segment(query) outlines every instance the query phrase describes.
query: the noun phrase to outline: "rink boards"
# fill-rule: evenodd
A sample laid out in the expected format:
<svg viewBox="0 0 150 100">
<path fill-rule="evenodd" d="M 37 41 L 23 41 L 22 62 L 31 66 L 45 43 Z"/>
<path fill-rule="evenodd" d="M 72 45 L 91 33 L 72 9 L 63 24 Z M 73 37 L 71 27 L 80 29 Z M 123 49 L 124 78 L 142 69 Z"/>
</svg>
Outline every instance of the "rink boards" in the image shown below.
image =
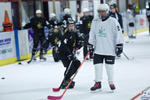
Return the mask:
<svg viewBox="0 0 150 100">
<path fill-rule="evenodd" d="M 16 63 L 18 61 L 26 60 L 30 58 L 31 57 L 31 53 L 33 44 L 33 38 L 32 40 L 33 32 L 30 30 L 13 30 L 15 31 L 7 32 L 0 32 L 0 66 L 6 65 L 9 64 Z M 137 15 L 135 18 L 135 29 L 134 34 L 140 33 L 146 31 L 148 31 L 149 30 L 148 25 L 147 19 L 145 15 Z M 124 36 L 127 36 L 128 31 L 129 27 L 127 24 L 127 20 L 129 20 L 125 17 L 127 16 L 123 16 L 124 32 Z M 48 54 L 51 54 L 51 49 L 49 48 Z"/>
<path fill-rule="evenodd" d="M 31 30 L 13 30 L 15 31 L 7 32 L 0 32 L 1 37 L 0 38 L 0 66 L 1 66 L 14 63 L 20 61 L 26 60 L 30 58 L 31 57 L 31 53 L 33 45 L 33 38 L 32 40 L 33 32 L 32 34 Z M 51 54 L 51 50 L 48 50 L 48 54 Z M 37 52 L 37 55 L 39 55 L 39 52 Z M 39 45 L 38 50 L 40 47 Z"/>
</svg>

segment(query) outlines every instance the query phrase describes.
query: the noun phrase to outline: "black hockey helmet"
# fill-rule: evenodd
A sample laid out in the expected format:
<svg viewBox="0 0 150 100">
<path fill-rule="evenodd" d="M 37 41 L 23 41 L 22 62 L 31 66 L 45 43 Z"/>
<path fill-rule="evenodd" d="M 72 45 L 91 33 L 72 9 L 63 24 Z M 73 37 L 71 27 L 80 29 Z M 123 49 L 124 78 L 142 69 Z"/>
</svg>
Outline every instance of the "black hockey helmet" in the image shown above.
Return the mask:
<svg viewBox="0 0 150 100">
<path fill-rule="evenodd" d="M 117 9 L 117 5 L 115 3 L 110 5 L 110 9 L 115 8 L 113 9 Z"/>
<path fill-rule="evenodd" d="M 74 20 L 71 19 L 67 21 L 69 22 L 67 23 L 68 25 L 73 24 L 75 24 Z"/>
</svg>

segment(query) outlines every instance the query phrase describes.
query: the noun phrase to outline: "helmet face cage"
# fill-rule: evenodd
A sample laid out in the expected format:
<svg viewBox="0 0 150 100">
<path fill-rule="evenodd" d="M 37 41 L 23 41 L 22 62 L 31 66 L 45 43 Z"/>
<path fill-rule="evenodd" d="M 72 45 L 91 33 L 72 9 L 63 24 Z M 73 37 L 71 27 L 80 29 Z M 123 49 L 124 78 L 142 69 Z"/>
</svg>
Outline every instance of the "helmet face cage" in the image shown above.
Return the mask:
<svg viewBox="0 0 150 100">
<path fill-rule="evenodd" d="M 118 13 L 117 5 L 115 4 L 111 4 L 110 7 L 110 9 L 114 9 L 116 13 L 117 11 Z"/>
<path fill-rule="evenodd" d="M 99 12 L 108 12 L 108 10 L 99 10 L 101 9 L 97 10 Z"/>
<path fill-rule="evenodd" d="M 53 29 L 54 34 L 55 33 L 59 33 L 60 31 L 59 27 L 56 25 L 55 25 Z"/>
<path fill-rule="evenodd" d="M 68 31 L 76 31 L 76 29 L 75 22 L 73 20 L 69 20 L 68 23 Z"/>
<path fill-rule="evenodd" d="M 42 11 L 40 10 L 36 10 L 36 17 L 41 17 L 42 15 Z"/>
<path fill-rule="evenodd" d="M 75 25 L 74 21 L 69 21 L 68 24 L 68 26 L 73 25 Z"/>
<path fill-rule="evenodd" d="M 110 4 L 110 9 L 114 9 L 112 8 L 117 9 L 117 5 L 116 4 L 112 4 L 111 6 Z"/>
<path fill-rule="evenodd" d="M 74 20 L 72 18 L 68 18 L 68 23 L 66 24 L 75 24 Z"/>
</svg>

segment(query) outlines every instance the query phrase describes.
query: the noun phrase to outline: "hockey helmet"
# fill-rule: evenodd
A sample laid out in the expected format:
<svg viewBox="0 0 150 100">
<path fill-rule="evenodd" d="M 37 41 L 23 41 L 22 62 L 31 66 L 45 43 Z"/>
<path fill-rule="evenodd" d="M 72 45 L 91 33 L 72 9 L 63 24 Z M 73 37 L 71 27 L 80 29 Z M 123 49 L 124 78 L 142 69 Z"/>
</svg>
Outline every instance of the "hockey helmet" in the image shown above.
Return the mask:
<svg viewBox="0 0 150 100">
<path fill-rule="evenodd" d="M 99 12 L 100 11 L 106 11 L 108 13 L 109 12 L 109 8 L 108 4 L 100 4 L 98 7 L 97 11 Z"/>
<path fill-rule="evenodd" d="M 112 8 L 117 9 L 117 5 L 114 3 L 110 5 L 110 9 L 114 9 Z"/>
<path fill-rule="evenodd" d="M 55 13 L 51 13 L 50 16 L 50 18 L 56 17 L 56 14 Z"/>
<path fill-rule="evenodd" d="M 40 10 L 36 10 L 36 14 L 41 14 L 43 12 Z"/>
<path fill-rule="evenodd" d="M 73 24 L 75 24 L 74 20 L 71 19 L 67 21 L 69 22 L 67 23 L 68 25 Z"/>
<path fill-rule="evenodd" d="M 65 14 L 71 14 L 71 12 L 69 8 L 65 8 L 64 11 Z"/>
<path fill-rule="evenodd" d="M 88 12 L 89 12 L 89 9 L 88 8 L 84 8 L 83 11 L 83 13 Z"/>
</svg>

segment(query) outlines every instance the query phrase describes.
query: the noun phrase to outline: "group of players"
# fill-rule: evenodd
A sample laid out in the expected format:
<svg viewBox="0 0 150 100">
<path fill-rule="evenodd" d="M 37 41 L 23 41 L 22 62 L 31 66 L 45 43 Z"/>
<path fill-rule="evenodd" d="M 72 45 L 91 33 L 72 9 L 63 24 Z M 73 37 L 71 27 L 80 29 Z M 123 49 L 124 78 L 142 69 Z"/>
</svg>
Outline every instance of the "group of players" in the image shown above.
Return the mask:
<svg viewBox="0 0 150 100">
<path fill-rule="evenodd" d="M 40 56 L 39 56 L 41 60 L 46 60 L 46 59 L 43 55 L 49 46 L 50 44 L 53 50 L 53 55 L 54 61 L 59 62 L 57 61 L 61 60 L 66 70 L 64 73 L 64 79 L 60 87 L 62 89 L 66 88 L 72 76 L 77 70 L 79 67 L 81 63 L 76 57 L 75 55 L 77 50 L 83 47 L 83 53 L 84 57 L 86 56 L 89 51 L 90 53 L 89 59 L 93 59 L 93 60 L 95 67 L 95 85 L 91 88 L 91 92 L 101 88 L 102 75 L 102 71 L 103 63 L 106 63 L 106 69 L 108 73 L 108 79 L 110 87 L 113 91 L 115 88 L 115 86 L 113 82 L 114 81 L 113 76 L 113 65 L 115 61 L 115 55 L 119 56 L 122 52 L 123 48 L 122 36 L 122 30 L 120 26 L 122 26 L 122 18 L 120 14 L 115 11 L 110 13 L 109 14 L 109 6 L 106 4 L 101 4 L 97 9 L 99 17 L 93 20 L 93 16 L 92 16 L 87 8 L 83 9 L 83 15 L 80 19 L 80 24 L 76 26 L 76 23 L 71 16 L 71 12 L 69 8 L 64 9 L 65 14 L 62 21 L 58 21 L 55 14 L 53 12 L 50 16 L 50 21 L 47 21 L 44 17 L 43 19 L 41 10 L 37 10 L 36 12 L 36 16 L 31 19 L 29 23 L 24 26 L 24 28 L 32 28 L 34 32 L 33 39 L 33 43 L 32 56 L 30 61 L 36 59 L 35 57 L 37 50 L 37 49 L 39 42 L 41 46 L 40 51 Z M 46 36 L 45 38 L 44 28 L 44 27 L 48 27 L 50 31 L 46 39 Z M 110 6 L 111 10 L 116 10 L 116 5 L 114 4 Z M 73 88 L 75 84 L 74 80 L 69 87 L 69 88 Z"/>
</svg>

